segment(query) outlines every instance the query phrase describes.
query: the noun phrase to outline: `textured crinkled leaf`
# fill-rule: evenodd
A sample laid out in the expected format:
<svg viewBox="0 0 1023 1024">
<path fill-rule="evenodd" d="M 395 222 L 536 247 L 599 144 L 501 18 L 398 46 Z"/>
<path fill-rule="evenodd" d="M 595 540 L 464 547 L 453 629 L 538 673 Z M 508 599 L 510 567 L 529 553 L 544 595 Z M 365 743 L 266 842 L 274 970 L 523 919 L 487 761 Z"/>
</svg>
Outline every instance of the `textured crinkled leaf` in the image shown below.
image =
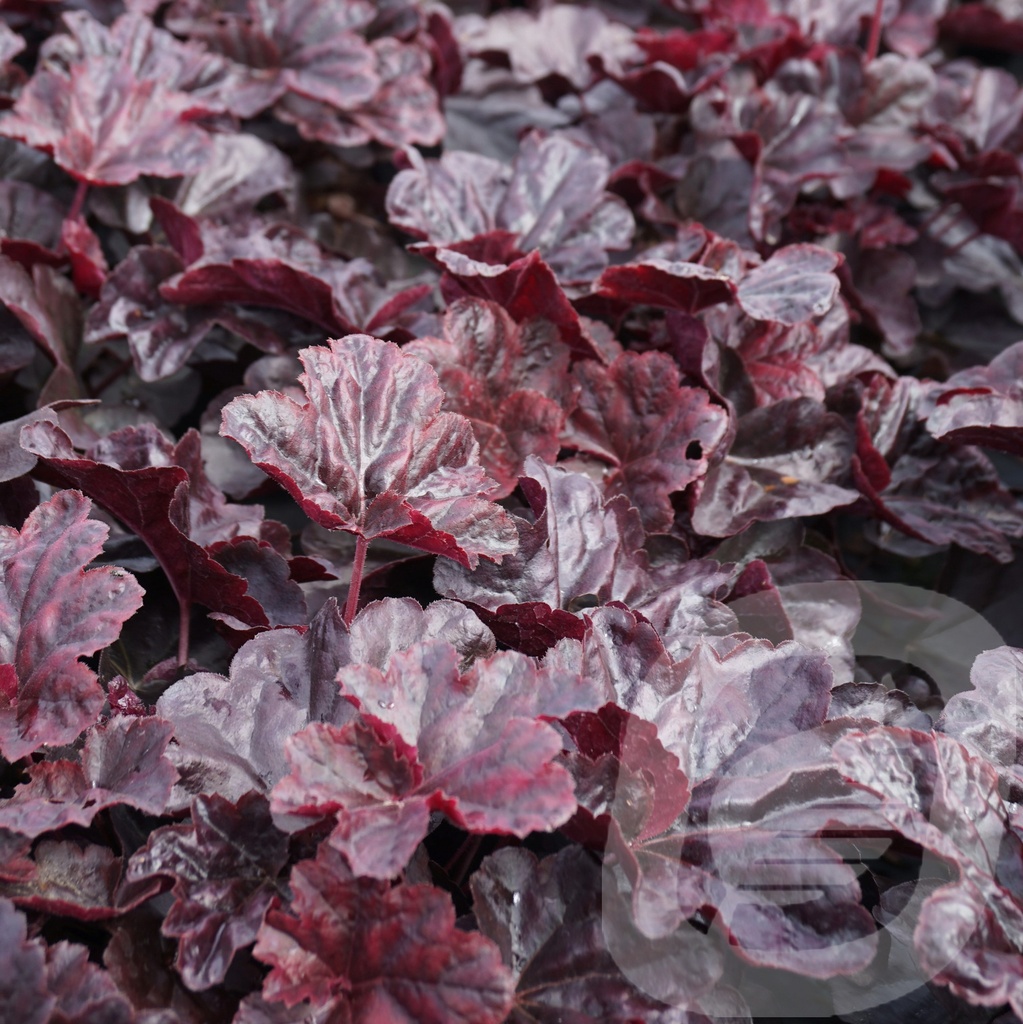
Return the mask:
<svg viewBox="0 0 1023 1024">
<path fill-rule="evenodd" d="M 288 772 L 283 748 L 287 738 L 311 722 L 345 723 L 355 714 L 350 704 L 342 699 L 335 677 L 342 666 L 356 662 L 383 668 L 392 654 L 422 640 L 437 638 L 452 642 L 465 662 L 494 652 L 494 637 L 472 612 L 455 602 L 437 601 L 424 610 L 413 599 L 390 599 L 365 605 L 347 628 L 335 601 L 328 601 L 312 620 L 306 633 L 283 628 L 250 640 L 234 656 L 228 678 L 211 673 L 198 673 L 177 682 L 157 702 L 158 713 L 174 724 L 176 740 L 168 753 L 182 774 L 172 803 L 183 810 L 195 794 L 217 794 L 236 803 L 250 789 L 266 793 Z"/>
<path fill-rule="evenodd" d="M 641 354 L 625 353 L 606 368 L 591 361 L 577 363 L 574 375 L 581 389 L 564 433 L 564 442 L 611 465 L 603 480 L 607 495 L 624 494 L 640 513 L 647 532 L 669 531 L 674 517 L 670 496 L 703 475 L 728 429 L 728 415 L 703 390 L 679 386 L 677 366 L 668 356 L 654 352 Z"/>
<path fill-rule="evenodd" d="M 941 388 L 934 408 L 927 420 L 927 429 L 941 440 L 983 445 L 1019 455 L 1023 453 L 1023 391 L 1019 382 L 1023 379 L 1023 343 L 1016 343 L 997 355 L 988 366 L 969 369 L 953 375 Z"/>
<path fill-rule="evenodd" d="M 56 482 L 80 487 L 144 541 L 165 571 L 179 601 L 197 601 L 211 610 L 228 614 L 252 625 L 265 626 L 269 623 L 259 603 L 247 593 L 246 581 L 222 568 L 201 545 L 191 539 L 193 511 L 199 526 L 206 511 L 203 494 L 225 514 L 230 510 L 220 493 L 201 477 L 201 460 L 197 459 L 199 437 L 193 430 L 174 447 L 154 426 L 129 427 L 113 432 L 79 456 L 68 437 L 58 426 L 42 421 L 22 428 L 22 445 L 41 460 L 37 472 Z M 193 481 L 197 486 L 195 509 L 190 504 L 190 493 Z M 254 513 L 236 506 L 248 518 Z M 181 465 L 188 462 L 192 474 Z"/>
<path fill-rule="evenodd" d="M 583 283 L 594 279 L 607 264 L 607 251 L 627 248 L 635 225 L 624 203 L 605 191 L 610 168 L 607 159 L 593 148 L 556 135 L 545 138 L 533 132 L 523 139 L 510 173 L 498 162 L 482 156 L 451 153 L 430 164 L 410 152 L 412 167 L 399 173 L 388 191 L 388 213 L 392 223 L 434 243 L 456 243 L 495 229 L 513 233 L 522 252 L 538 249 L 562 282 Z"/>
<path fill-rule="evenodd" d="M 172 250 L 159 247 L 137 246 L 120 262 L 104 284 L 97 303 L 88 312 L 84 341 L 91 344 L 123 338 L 127 340 L 137 372 L 142 380 L 153 381 L 172 375 L 180 369 L 197 346 L 215 325 L 215 310 L 208 307 L 190 308 L 161 299 L 158 284 L 183 270 L 182 262 Z"/>
<path fill-rule="evenodd" d="M 100 553 L 108 528 L 87 518 L 91 503 L 78 492 L 63 490 L 32 511 L 21 530 L 0 526 L 3 574 L 0 590 L 0 643 L 2 647 L 2 691 L 0 713 L 0 751 L 9 760 L 16 760 L 46 744 L 57 745 L 70 742 L 97 719 L 104 700 L 95 673 L 79 660 L 116 641 L 123 623 L 141 607 L 143 591 L 130 573 L 109 567 L 86 570 L 85 566 Z"/>
<path fill-rule="evenodd" d="M 498 944 L 504 961 L 517 977 L 516 1005 L 508 1021 L 556 1024 L 571 1007 L 574 1021 L 643 1022 L 662 1024 L 699 1020 L 700 998 L 712 989 L 724 969 L 719 952 L 707 938 L 692 928 L 673 946 L 666 943 L 658 952 L 669 961 L 677 985 L 671 1010 L 630 981 L 607 941 L 605 929 L 617 916 L 612 906 L 617 897 L 604 887 L 599 865 L 580 848 L 568 848 L 541 861 L 525 849 L 504 849 L 488 857 L 472 879 L 474 911 L 482 932 Z M 628 963 L 630 977 L 637 977 L 636 964 Z M 692 1005 L 692 1017 L 681 1009 Z"/>
<path fill-rule="evenodd" d="M 823 405 L 808 398 L 786 400 L 748 413 L 739 420 L 737 436 L 727 457 L 709 471 L 700 486 L 700 495 L 693 513 L 693 527 L 705 536 L 725 537 L 739 532 L 751 523 L 820 514 L 855 501 L 859 493 L 838 483 L 848 472 L 853 450 L 853 436 L 839 415 L 827 412 Z"/>
<path fill-rule="evenodd" d="M 269 912 L 255 948 L 255 957 L 273 967 L 263 987 L 263 996 L 292 1006 L 307 998 L 315 1008 L 331 1008 L 330 1019 L 369 1024 L 384 1014 L 395 1024 L 500 1024 L 511 1009 L 514 983 L 493 942 L 478 933 L 458 930 L 449 895 L 428 885 L 402 885 L 392 888 L 371 880 L 354 878 L 336 853 L 323 844 L 315 861 L 302 861 L 291 873 L 291 914 L 273 908 Z"/>
<path fill-rule="evenodd" d="M 755 319 L 768 320 L 791 325 L 824 315 L 838 297 L 839 281 L 834 271 L 841 261 L 841 256 L 817 246 L 802 244 L 786 247 L 777 251 L 762 265 L 751 270 L 738 284 L 737 300 L 744 312 Z"/>
<path fill-rule="evenodd" d="M 178 773 L 165 754 L 172 732 L 170 722 L 154 717 L 117 716 L 90 730 L 86 738 L 80 761 L 61 760 L 38 762 L 29 771 L 29 781 L 17 787 L 12 797 L 0 804 L 0 827 L 33 836 L 71 824 L 88 825 L 99 810 L 123 803 L 155 816 L 164 812 Z"/>
<path fill-rule="evenodd" d="M 1013 787 L 1023 785 L 1023 747 L 1020 740 L 1023 735 L 1023 652 L 1014 647 L 1002 647 L 980 653 L 969 672 L 972 689 L 953 695 L 948 701 L 936 727 L 991 763 Z"/>
<path fill-rule="evenodd" d="M 159 881 L 151 879 L 136 883 L 124 878 L 123 863 L 108 847 L 92 843 L 83 844 L 73 841 L 44 840 L 37 844 L 33 853 L 32 872 L 29 877 L 0 883 L 0 894 L 11 899 L 20 907 L 85 921 L 104 920 L 128 912 L 158 893 L 161 886 Z"/>
<path fill-rule="evenodd" d="M 538 717 L 555 716 L 600 702 L 598 690 L 568 672 L 540 669 L 526 656 L 507 651 L 461 673 L 456 648 L 440 641 L 416 644 L 390 658 L 385 671 L 366 665 L 344 668 L 337 674 L 343 692 L 361 711 L 360 718 L 344 726 L 312 725 L 289 740 L 286 747 L 291 773 L 274 788 L 272 807 L 275 813 L 317 819 L 336 812 L 339 822 L 330 842 L 343 852 L 357 874 L 380 878 L 394 877 L 406 864 L 428 825 L 428 810 L 441 810 L 467 830 L 518 835 L 558 827 L 575 809 L 571 782 L 564 769 L 551 763 L 561 748 L 557 734 Z"/>
<path fill-rule="evenodd" d="M 119 185 L 131 182 L 144 174 L 170 178 L 198 170 L 208 160 L 208 136 L 185 118 L 193 106 L 185 96 L 162 89 L 154 80 L 138 81 L 124 67 L 109 67 L 94 59 L 73 67 L 68 78 L 44 69 L 36 72 L 11 114 L 0 120 L 0 132 L 52 155 L 60 166 L 79 179 L 97 185 Z M 102 97 L 120 94 L 123 106 L 115 119 L 103 112 Z"/>
<path fill-rule="evenodd" d="M 45 943 L 38 939 L 28 939 L 26 918 L 7 899 L 0 899 L 0 999 L 9 1012 L 24 1024 L 47 1024 L 57 999 L 47 990 Z"/>
<path fill-rule="evenodd" d="M 299 378 L 309 399 L 304 405 L 273 391 L 237 398 L 224 408 L 222 433 L 241 443 L 254 461 L 290 492 L 312 519 L 326 527 L 344 529 L 368 538 L 386 537 L 475 566 L 480 555 L 497 560 L 515 550 L 514 527 L 508 514 L 484 497 L 493 486 L 478 463 L 478 447 L 466 418 L 439 410 L 444 398 L 434 371 L 419 359 L 403 355 L 396 346 L 360 334 L 330 342 L 329 348 L 308 348 L 300 355 L 306 372 Z"/>
<path fill-rule="evenodd" d="M 42 405 L 55 400 L 77 399 L 82 397 L 82 389 L 74 370 L 74 359 L 80 335 L 81 303 L 71 282 L 52 267 L 42 264 L 34 265 L 30 273 L 7 256 L 0 256 L 0 301 L 25 329 L 32 339 L 55 365 L 52 375 L 42 389 L 38 404 Z"/>
<path fill-rule="evenodd" d="M 448 302 L 452 303 L 467 295 L 492 301 L 502 307 L 519 325 L 539 318 L 548 321 L 557 328 L 563 341 L 577 357 L 600 358 L 599 350 L 584 330 L 578 314 L 557 281 L 551 269 L 535 251 L 506 264 L 487 263 L 466 255 L 455 246 L 437 250 L 435 255 L 446 271 L 441 281 L 441 291 Z"/>
<path fill-rule="evenodd" d="M 552 464 L 560 451 L 559 436 L 565 413 L 558 399 L 567 396 L 571 385 L 566 374 L 569 352 L 552 324 L 538 320 L 519 326 L 495 303 L 465 298 L 451 306 L 446 315 L 444 337 L 419 340 L 403 346 L 406 353 L 417 356 L 433 366 L 446 393 L 445 407 L 468 418 L 480 447 L 480 460 L 490 475 L 501 484 L 502 492 L 509 493 L 517 484 L 525 457 L 532 454 Z"/>
<path fill-rule="evenodd" d="M 632 32 L 623 24 L 611 21 L 600 9 L 554 4 L 537 11 L 514 9 L 499 10 L 487 18 L 467 16 L 458 21 L 460 43 L 470 54 L 484 58 L 504 57 L 515 80 L 524 84 L 540 82 L 551 76 L 563 79 L 576 89 L 585 89 L 595 79 L 595 71 L 591 58 L 598 57 L 605 66 L 614 68 L 629 57 L 636 55 Z"/>
<path fill-rule="evenodd" d="M 192 804 L 192 824 L 167 826 L 152 833 L 144 847 L 132 856 L 127 878 L 138 881 L 156 876 L 172 878 L 174 902 L 163 921 L 162 932 L 179 940 L 176 967 L 190 989 L 201 990 L 223 982 L 236 951 L 255 941 L 270 901 L 279 890 L 277 879 L 288 857 L 287 838 L 273 826 L 266 798 L 252 791 L 234 804 L 218 796 L 198 797 Z"/>
<path fill-rule="evenodd" d="M 729 632 L 735 625 L 735 617 L 719 603 L 732 573 L 711 560 L 695 560 L 652 565 L 643 549 L 644 536 L 639 515 L 621 495 L 606 501 L 600 487 L 588 476 L 549 466 L 532 457 L 526 460 L 522 485 L 533 511 L 534 522 L 516 517 L 520 550 L 496 567 L 482 563 L 471 572 L 449 563 L 436 563 L 433 584 L 443 595 L 469 602 L 494 614 L 490 624 L 510 646 L 531 654 L 541 654 L 563 636 L 583 637 L 583 623 L 574 615 L 597 603 L 622 602 L 648 618 L 675 649 L 688 650 L 695 634 Z"/>
</svg>

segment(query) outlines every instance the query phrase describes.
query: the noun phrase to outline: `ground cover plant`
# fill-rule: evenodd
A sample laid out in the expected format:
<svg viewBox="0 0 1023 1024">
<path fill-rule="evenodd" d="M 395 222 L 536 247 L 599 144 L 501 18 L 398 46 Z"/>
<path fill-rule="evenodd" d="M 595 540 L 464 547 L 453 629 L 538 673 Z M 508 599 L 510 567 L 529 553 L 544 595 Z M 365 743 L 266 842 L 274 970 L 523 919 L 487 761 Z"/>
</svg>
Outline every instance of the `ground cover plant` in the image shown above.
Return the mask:
<svg viewBox="0 0 1023 1024">
<path fill-rule="evenodd" d="M 1023 634 L 1018 611 L 1023 513 L 1023 8 L 1009 0 L 659 0 L 513 4 L 478 0 L 2 0 L 0 21 L 0 1017 L 29 1024 L 688 1024 L 703 1021 L 989 1022 L 1023 1019 Z"/>
</svg>

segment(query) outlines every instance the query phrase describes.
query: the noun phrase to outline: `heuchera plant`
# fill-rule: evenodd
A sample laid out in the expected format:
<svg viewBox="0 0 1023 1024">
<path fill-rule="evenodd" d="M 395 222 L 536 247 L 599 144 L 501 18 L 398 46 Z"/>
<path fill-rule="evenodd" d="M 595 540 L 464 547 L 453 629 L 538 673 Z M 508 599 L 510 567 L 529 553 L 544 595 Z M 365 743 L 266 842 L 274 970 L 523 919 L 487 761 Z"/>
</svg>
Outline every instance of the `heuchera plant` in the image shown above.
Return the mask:
<svg viewBox="0 0 1023 1024">
<path fill-rule="evenodd" d="M 524 2 L 477 0 L 8 0 L 0 3 L 0 990 L 0 1018 L 26 1024 L 684 1024 L 720 1019 L 1005 1024 L 1023 1020 L 1023 636 L 1017 599 L 1023 519 L 1023 10 L 1003 0 Z"/>
</svg>

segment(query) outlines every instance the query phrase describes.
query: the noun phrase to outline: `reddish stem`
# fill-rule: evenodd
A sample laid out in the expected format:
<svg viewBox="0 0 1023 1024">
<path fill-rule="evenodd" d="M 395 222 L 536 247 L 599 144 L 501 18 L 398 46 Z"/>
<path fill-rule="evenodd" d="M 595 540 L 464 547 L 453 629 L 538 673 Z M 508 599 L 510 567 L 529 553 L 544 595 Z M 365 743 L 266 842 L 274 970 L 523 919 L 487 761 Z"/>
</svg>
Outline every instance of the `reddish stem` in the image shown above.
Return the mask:
<svg viewBox="0 0 1023 1024">
<path fill-rule="evenodd" d="M 354 618 L 357 609 L 367 551 L 369 543 L 360 533 L 356 538 L 356 546 L 352 566 L 352 572 L 348 595 L 343 616 L 346 625 L 350 625 Z"/>
<path fill-rule="evenodd" d="M 84 181 L 79 181 L 73 201 L 66 218 L 68 220 L 74 221 L 80 216 L 86 199 L 89 187 L 88 183 Z"/>
<path fill-rule="evenodd" d="M 865 55 L 867 63 L 877 58 L 880 45 L 884 0 L 876 0 L 875 10 L 871 23 L 870 32 Z"/>
<path fill-rule="evenodd" d="M 187 665 L 189 652 L 190 616 L 191 608 L 190 603 L 179 598 L 179 630 L 178 653 L 178 665 L 182 668 Z"/>
</svg>

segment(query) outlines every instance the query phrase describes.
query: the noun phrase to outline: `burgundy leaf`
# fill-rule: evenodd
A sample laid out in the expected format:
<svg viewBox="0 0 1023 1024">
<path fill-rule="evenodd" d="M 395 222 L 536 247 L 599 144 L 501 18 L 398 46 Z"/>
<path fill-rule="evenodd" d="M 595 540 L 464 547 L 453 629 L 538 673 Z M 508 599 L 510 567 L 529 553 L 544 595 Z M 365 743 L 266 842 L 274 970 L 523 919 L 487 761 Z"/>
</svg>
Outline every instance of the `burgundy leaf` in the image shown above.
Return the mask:
<svg viewBox="0 0 1023 1024">
<path fill-rule="evenodd" d="M 735 283 L 728 275 L 716 269 L 697 263 L 650 258 L 640 262 L 611 267 L 604 270 L 595 284 L 595 292 L 622 303 L 650 305 L 681 310 L 691 313 L 731 300 L 736 293 Z"/>
<path fill-rule="evenodd" d="M 479 16 L 461 19 L 459 25 L 461 43 L 472 56 L 506 60 L 516 81 L 526 84 L 543 81 L 552 75 L 564 80 L 577 90 L 584 90 L 596 78 L 591 58 L 599 57 L 604 65 L 612 68 L 633 54 L 632 33 L 626 26 L 612 21 L 599 9 L 556 4 L 536 12 L 518 9 L 500 10 L 485 19 Z"/>
<path fill-rule="evenodd" d="M 446 596 L 474 603 L 495 616 L 488 624 L 496 631 L 516 627 L 530 646 L 515 646 L 526 653 L 541 654 L 563 636 L 583 637 L 581 620 L 570 614 L 599 603 L 622 602 L 647 617 L 670 643 L 688 651 L 695 633 L 728 631 L 735 618 L 718 603 L 731 574 L 709 559 L 653 566 L 642 548 L 644 536 L 638 513 L 620 496 L 606 500 L 599 486 L 587 476 L 544 464 L 528 458 L 522 483 L 535 520 L 516 519 L 520 549 L 497 567 L 482 563 L 471 572 L 452 564 L 438 562 L 434 571 L 434 587 Z M 512 637 L 504 631 L 502 638 L 511 643 Z"/>
<path fill-rule="evenodd" d="M 134 908 L 158 893 L 161 884 L 151 879 L 137 884 L 123 877 L 122 862 L 109 848 L 93 844 L 82 845 L 72 841 L 40 841 L 34 850 L 32 875 L 22 880 L 0 883 L 0 892 L 21 907 L 86 921 L 101 920 L 118 916 Z"/>
<path fill-rule="evenodd" d="M 364 145 L 374 140 L 386 146 L 399 147 L 413 143 L 436 145 L 444 135 L 444 120 L 439 108 L 437 91 L 429 80 L 430 60 L 425 50 L 416 43 L 409 44 L 387 37 L 374 40 L 371 47 L 379 88 L 364 104 L 352 104 L 346 110 L 293 93 L 284 97 L 275 108 L 278 118 L 295 124 L 303 136 L 344 147 Z"/>
<path fill-rule="evenodd" d="M 221 217 L 245 213 L 252 206 L 269 196 L 282 195 L 290 209 L 297 186 L 295 170 L 287 156 L 274 146 L 249 133 L 217 133 L 211 137 L 211 155 L 208 163 L 195 174 L 185 178 L 177 184 L 171 197 L 175 206 L 189 217 Z"/>
<path fill-rule="evenodd" d="M 194 221 L 165 201 L 153 199 L 153 209 L 187 268 L 160 284 L 160 294 L 166 301 L 189 305 L 210 305 L 223 302 L 239 302 L 282 309 L 307 319 L 330 331 L 350 331 L 352 326 L 346 318 L 337 298 L 357 279 L 367 276 L 362 261 L 348 263 L 325 257 L 319 247 L 302 232 L 291 224 L 251 217 L 227 222 Z"/>
<path fill-rule="evenodd" d="M 26 415 L 0 423 L 0 481 L 10 481 L 30 472 L 36 464 L 37 458 L 20 445 L 19 440 L 22 427 L 37 421 L 46 421 L 54 424 L 58 423 L 57 413 L 65 409 L 72 408 L 89 403 L 72 400 L 64 400 L 45 405 Z"/>
<path fill-rule="evenodd" d="M 364 663 L 383 668 L 392 654 L 424 639 L 439 638 L 453 643 L 464 661 L 494 652 L 494 637 L 470 611 L 451 601 L 434 602 L 425 611 L 412 599 L 389 599 L 364 606 L 347 628 L 334 601 L 328 601 L 315 616 L 304 634 L 285 628 L 251 639 L 234 656 L 228 678 L 210 673 L 194 674 L 176 683 L 158 700 L 157 711 L 175 725 L 175 742 L 168 753 L 182 774 L 174 802 L 175 807 L 186 808 L 193 795 L 216 794 L 236 802 L 251 789 L 266 793 L 288 772 L 283 748 L 287 738 L 311 722 L 321 721 L 341 725 L 355 715 L 350 704 L 342 699 L 336 679 L 339 668 L 350 663 Z"/>
<path fill-rule="evenodd" d="M 193 600 L 252 625 L 269 625 L 265 614 L 256 600 L 248 594 L 245 581 L 224 569 L 190 536 L 203 522 L 202 490 L 208 491 L 210 504 L 219 503 L 224 514 L 231 509 L 205 479 L 198 476 L 202 464 L 196 460 L 199 436 L 193 431 L 174 447 L 154 427 L 124 428 L 97 442 L 81 456 L 75 452 L 67 435 L 53 424 L 41 422 L 22 428 L 22 445 L 41 460 L 37 471 L 56 481 L 78 485 L 146 543 L 166 573 L 183 608 Z M 190 506 L 191 483 L 196 484 L 196 508 Z M 254 514 L 247 508 L 233 506 L 248 516 Z M 182 464 L 187 463 L 192 470 L 192 478 Z"/>
<path fill-rule="evenodd" d="M 462 253 L 462 247 L 455 245 L 450 248 L 437 250 L 436 257 L 447 271 L 441 282 L 441 290 L 448 302 L 452 304 L 464 295 L 493 301 L 500 306 L 519 324 L 538 319 L 549 321 L 557 328 L 564 343 L 569 346 L 574 355 L 584 358 L 600 358 L 600 353 L 593 341 L 584 330 L 578 314 L 559 285 L 551 269 L 536 252 L 514 259 L 508 265 L 483 262 Z"/>
<path fill-rule="evenodd" d="M 133 1024 L 137 1019 L 129 1002 L 108 973 L 89 959 L 88 947 L 61 941 L 47 949 L 48 989 L 58 999 L 51 1020 L 52 1024 L 90 1024 L 98 1020 L 115 1024 Z"/>
<path fill-rule="evenodd" d="M 601 1021 L 626 1023 L 638 1020 L 667 1024 L 672 1019 L 692 1019 L 696 1016 L 676 1017 L 682 1010 L 666 1009 L 657 999 L 632 985 L 637 965 L 620 956 L 629 939 L 611 932 L 617 948 L 609 949 L 605 931 L 617 924 L 616 894 L 608 890 L 598 864 L 582 850 L 569 848 L 541 861 L 525 849 L 503 849 L 487 858 L 471 880 L 475 914 L 482 932 L 499 945 L 503 959 L 516 975 L 517 988 L 511 1022 L 551 1024 L 564 1019 L 565 1007 L 572 1007 L 572 1020 L 578 1024 Z M 696 1009 L 721 976 L 723 965 L 714 944 L 693 928 L 678 943 L 659 948 L 661 976 L 674 975 L 673 1006 Z M 622 972 L 623 959 L 629 975 Z"/>
<path fill-rule="evenodd" d="M 593 279 L 607 265 L 606 251 L 626 248 L 631 240 L 634 221 L 622 202 L 605 192 L 609 169 L 606 157 L 589 147 L 556 135 L 545 139 L 533 132 L 523 140 L 510 173 L 490 158 L 453 153 L 430 165 L 410 150 L 411 168 L 398 173 L 388 192 L 388 212 L 392 223 L 434 243 L 456 243 L 497 228 L 513 233 L 522 252 L 537 248 L 562 282 L 581 285 Z"/>
<path fill-rule="evenodd" d="M 705 391 L 679 386 L 676 364 L 662 353 L 625 353 L 606 369 L 593 361 L 577 363 L 574 371 L 581 390 L 564 435 L 565 443 L 610 464 L 612 472 L 605 471 L 604 488 L 609 495 L 624 494 L 640 512 L 647 532 L 667 532 L 674 518 L 669 496 L 705 474 L 709 463 L 726 432 L 728 420 L 723 409 L 711 403 Z"/>
<path fill-rule="evenodd" d="M 86 570 L 85 566 L 100 553 L 108 528 L 87 518 L 91 503 L 78 492 L 64 490 L 33 510 L 21 531 L 1 526 L 4 565 L 0 627 L 3 649 L 0 677 L 3 691 L 0 712 L 0 751 L 9 760 L 17 760 L 47 744 L 56 745 L 70 742 L 97 719 L 104 700 L 95 673 L 79 660 L 116 641 L 122 624 L 141 607 L 143 590 L 128 572 L 108 567 Z"/>
<path fill-rule="evenodd" d="M 12 180 L 0 182 L 0 252 L 29 268 L 36 262 L 55 262 L 66 209 L 56 198 L 28 183 Z"/>
<path fill-rule="evenodd" d="M 207 306 L 188 308 L 161 298 L 157 285 L 183 270 L 183 264 L 172 250 L 158 247 L 137 246 L 131 249 L 102 286 L 99 302 L 89 310 L 84 339 L 88 345 L 123 338 L 127 340 L 136 370 L 142 380 L 151 381 L 171 375 L 181 368 L 196 347 L 216 323 L 216 309 Z"/>
<path fill-rule="evenodd" d="M 270 901 L 278 890 L 277 878 L 287 859 L 287 838 L 273 827 L 265 797 L 250 792 L 235 804 L 216 796 L 200 797 L 192 803 L 192 824 L 167 826 L 152 833 L 145 847 L 133 855 L 128 871 L 129 879 L 139 881 L 156 875 L 174 879 L 174 902 L 163 923 L 162 932 L 179 940 L 176 967 L 189 988 L 199 991 L 222 982 L 237 950 L 255 941 Z"/>
<path fill-rule="evenodd" d="M 223 434 L 243 444 L 253 461 L 281 483 L 315 521 L 326 527 L 344 529 L 367 539 L 386 537 L 475 566 L 481 554 L 496 561 L 515 550 L 513 525 L 507 513 L 484 498 L 493 486 L 478 463 L 478 448 L 467 420 L 457 414 L 439 412 L 444 397 L 433 370 L 416 358 L 403 355 L 397 347 L 363 335 L 330 342 L 330 347 L 305 349 L 301 356 L 306 371 L 299 379 L 309 399 L 304 405 L 273 391 L 237 398 L 225 408 Z"/>
<path fill-rule="evenodd" d="M 169 78 L 161 61 L 136 61 L 134 65 L 121 58 L 126 39 L 107 37 L 105 28 L 87 19 L 79 24 L 100 45 L 73 54 L 65 67 L 53 59 L 38 68 L 19 97 L 13 111 L 0 118 L 0 132 L 49 153 L 59 165 L 80 181 L 96 185 L 124 185 L 144 174 L 172 177 L 196 171 L 207 161 L 209 146 L 207 134 L 192 122 L 197 103 L 180 89 L 186 83 Z M 145 18 L 132 22 L 128 35 L 141 25 L 150 25 Z"/>
<path fill-rule="evenodd" d="M 70 260 L 74 284 L 79 291 L 92 298 L 97 298 L 109 271 L 106 259 L 98 238 L 82 216 L 74 219 L 66 219 L 62 225 L 61 240 Z"/>
<path fill-rule="evenodd" d="M 423 339 L 404 346 L 404 353 L 419 357 L 433 366 L 446 393 L 445 408 L 467 417 L 480 444 L 480 461 L 506 494 L 515 488 L 525 457 L 532 454 L 552 464 L 560 451 L 559 435 L 565 414 L 558 397 L 567 396 L 570 386 L 566 373 L 570 349 L 561 343 L 554 325 L 538 319 L 519 327 L 498 305 L 480 300 L 465 299 L 452 305 L 446 313 L 444 338 Z"/>
<path fill-rule="evenodd" d="M 881 543 L 899 545 L 892 539 L 891 528 L 932 545 L 956 544 L 1004 563 L 1011 561 L 1014 553 L 1009 539 L 1023 536 L 1023 508 L 1016 497 L 1003 486 L 996 470 L 986 456 L 975 448 L 965 446 L 949 449 L 925 437 L 899 457 L 892 468 L 888 486 L 879 493 L 862 474 L 857 474 L 856 483 L 868 498 L 882 524 Z"/>
<path fill-rule="evenodd" d="M 790 325 L 818 317 L 826 313 L 838 296 L 839 280 L 833 272 L 841 261 L 841 257 L 830 251 L 812 245 L 793 245 L 779 250 L 761 266 L 753 269 L 739 282 L 737 299 L 744 312 L 755 319 L 768 320 Z"/>
<path fill-rule="evenodd" d="M 551 762 L 561 748 L 556 733 L 538 717 L 561 714 L 600 701 L 593 689 L 561 671 L 539 670 L 528 657 L 508 652 L 479 663 L 462 675 L 457 651 L 451 644 L 437 641 L 417 644 L 391 657 L 385 672 L 371 666 L 351 666 L 338 673 L 343 692 L 361 710 L 361 717 L 341 727 L 314 724 L 290 739 L 286 747 L 292 774 L 276 785 L 271 806 L 275 813 L 317 818 L 337 812 L 339 822 L 330 842 L 343 853 L 359 875 L 389 879 L 404 867 L 428 827 L 428 810 L 442 810 L 456 823 L 469 830 L 519 835 L 556 827 L 570 817 L 575 805 L 567 772 Z"/>
<path fill-rule="evenodd" d="M 291 915 L 272 908 L 261 930 L 254 955 L 273 967 L 264 985 L 263 996 L 292 1006 L 307 998 L 315 1008 L 330 1007 L 330 1018 L 366 1024 L 383 1016 L 397 1024 L 500 1024 L 511 1009 L 514 983 L 493 942 L 477 933 L 456 929 L 454 911 L 447 894 L 427 885 L 401 885 L 390 889 L 378 882 L 353 877 L 337 854 L 323 844 L 315 861 L 303 861 L 293 869 Z"/>
<path fill-rule="evenodd" d="M 988 366 L 965 370 L 952 376 L 942 387 L 937 397 L 937 403 L 927 420 L 927 429 L 941 440 L 983 445 L 1019 455 L 1023 453 L 1023 398 L 1019 384 L 1023 371 L 1023 343 L 1016 343 L 997 355 Z"/>
<path fill-rule="evenodd" d="M 171 725 L 160 718 L 117 716 L 90 731 L 84 745 L 80 761 L 61 760 L 38 762 L 29 771 L 29 781 L 15 788 L 14 796 L 0 804 L 0 823 L 2 827 L 33 836 L 71 824 L 88 825 L 99 810 L 122 803 L 154 815 L 161 814 L 165 809 L 178 773 L 164 754 L 171 737 Z"/>
<path fill-rule="evenodd" d="M 700 494 L 693 515 L 693 528 L 707 536 L 726 537 L 738 532 L 753 522 L 820 514 L 853 502 L 858 493 L 837 483 L 847 474 L 854 440 L 841 418 L 809 398 L 790 399 L 749 413 L 739 421 L 737 436 L 726 459 L 710 469 L 700 486 Z"/>
<path fill-rule="evenodd" d="M 46 946 L 41 940 L 28 938 L 26 920 L 7 899 L 0 899 L 0 999 L 8 1012 L 17 1015 L 17 1019 L 25 1024 L 47 1024 L 56 1001 L 55 997 L 48 991 L 46 964 Z"/>
<path fill-rule="evenodd" d="M 52 375 L 41 391 L 38 406 L 53 401 L 82 398 L 82 392 L 73 367 L 81 328 L 80 323 L 81 312 L 79 299 L 72 283 L 51 267 L 39 264 L 33 267 L 31 275 L 18 264 L 4 256 L 0 256 L 0 301 L 24 328 L 35 342 L 55 365 Z"/>
<path fill-rule="evenodd" d="M 951 883 L 931 894 L 921 906 L 917 926 L 914 933 L 915 945 L 922 967 L 935 982 L 948 986 L 953 993 L 975 1005 L 998 1006 L 1008 1003 L 1017 1014 L 1023 1006 L 1023 985 L 1018 948 L 1018 934 L 1004 926 L 976 886 L 966 883 Z"/>
</svg>

